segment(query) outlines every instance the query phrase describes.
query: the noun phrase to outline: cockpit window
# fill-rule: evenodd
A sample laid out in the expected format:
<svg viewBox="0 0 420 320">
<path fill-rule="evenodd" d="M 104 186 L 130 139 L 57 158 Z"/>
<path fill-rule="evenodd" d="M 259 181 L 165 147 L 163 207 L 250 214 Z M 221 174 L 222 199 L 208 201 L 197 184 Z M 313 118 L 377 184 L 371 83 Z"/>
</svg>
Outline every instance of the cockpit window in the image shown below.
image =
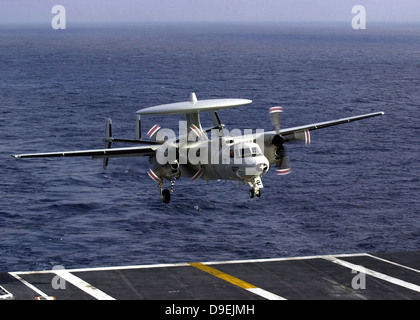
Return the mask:
<svg viewBox="0 0 420 320">
<path fill-rule="evenodd" d="M 254 146 L 250 147 L 246 146 L 247 147 L 243 147 L 235 149 L 236 153 L 236 157 L 241 158 L 252 157 L 256 157 L 257 155 L 261 155 L 261 151 L 259 147 L 258 146 Z M 231 155 L 232 157 L 232 152 Z"/>
<path fill-rule="evenodd" d="M 260 154 L 261 153 L 258 147 L 252 147 L 251 149 L 251 153 L 253 157 L 254 157 Z"/>
</svg>

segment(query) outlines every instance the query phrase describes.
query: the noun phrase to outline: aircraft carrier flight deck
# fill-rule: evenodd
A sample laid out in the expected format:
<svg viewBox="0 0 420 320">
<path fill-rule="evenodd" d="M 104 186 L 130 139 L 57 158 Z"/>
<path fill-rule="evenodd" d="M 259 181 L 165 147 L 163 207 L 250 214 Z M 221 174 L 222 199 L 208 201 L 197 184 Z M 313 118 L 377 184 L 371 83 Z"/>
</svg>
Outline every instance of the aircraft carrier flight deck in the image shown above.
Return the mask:
<svg viewBox="0 0 420 320">
<path fill-rule="evenodd" d="M 80 269 L 64 269 L 36 271 L 0 272 L 0 300 L 144 300 L 325 300 L 387 300 L 420 300 L 420 251 L 369 254 L 365 253 L 284 258 L 211 262 L 192 262 L 168 264 L 122 266 L 112 267 Z"/>
</svg>

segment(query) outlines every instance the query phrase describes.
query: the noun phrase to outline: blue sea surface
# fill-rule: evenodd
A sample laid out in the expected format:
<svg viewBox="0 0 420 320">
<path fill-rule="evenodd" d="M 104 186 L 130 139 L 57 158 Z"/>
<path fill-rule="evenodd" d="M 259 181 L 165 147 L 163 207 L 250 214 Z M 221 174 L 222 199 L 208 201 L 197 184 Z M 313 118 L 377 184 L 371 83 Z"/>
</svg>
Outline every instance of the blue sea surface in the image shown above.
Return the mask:
<svg viewBox="0 0 420 320">
<path fill-rule="evenodd" d="M 141 24 L 133 25 L 69 26 L 65 31 L 38 26 L 0 27 L 0 271 L 45 270 L 60 264 L 66 268 L 264 258 L 362 252 L 418 250 L 420 246 L 419 112 L 420 108 L 420 25 L 369 25 L 367 30 L 354 30 L 347 25 L 248 24 Z M 283 128 L 384 110 L 384 116 L 314 131 L 311 145 L 288 145 L 292 174 L 279 177 L 273 169 L 263 177 L 262 198 L 249 199 L 247 187 L 229 181 L 177 180 L 170 204 L 162 203 L 157 186 L 147 175 L 148 158 L 113 158 L 105 172 L 101 161 L 85 158 L 13 159 L 12 154 L 102 148 L 106 116 L 112 117 L 114 137 L 134 138 L 135 112 L 144 107 L 187 100 L 190 92 L 195 92 L 198 99 L 241 98 L 254 100 L 251 105 L 220 111 L 219 115 L 226 128 L 273 130 L 267 109 L 278 104 L 284 107 Z M 179 121 L 177 116 L 159 117 L 143 117 L 143 134 L 156 123 L 170 127 Z"/>
</svg>

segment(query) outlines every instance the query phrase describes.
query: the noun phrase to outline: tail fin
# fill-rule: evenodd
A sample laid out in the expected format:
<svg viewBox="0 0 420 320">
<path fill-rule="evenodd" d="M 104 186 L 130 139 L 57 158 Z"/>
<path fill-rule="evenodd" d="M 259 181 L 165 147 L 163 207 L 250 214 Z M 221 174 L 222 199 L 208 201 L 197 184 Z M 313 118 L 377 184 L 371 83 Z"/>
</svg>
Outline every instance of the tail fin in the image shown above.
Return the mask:
<svg viewBox="0 0 420 320">
<path fill-rule="evenodd" d="M 106 148 L 110 149 L 112 144 L 113 139 L 112 138 L 112 121 L 110 117 L 108 117 L 106 122 L 105 139 L 104 137 L 105 144 L 105 148 Z M 109 162 L 109 158 L 104 158 L 103 161 L 103 166 L 104 170 L 106 170 Z"/>
<path fill-rule="evenodd" d="M 141 122 L 140 115 L 137 115 L 136 118 L 136 125 L 135 138 L 136 140 L 140 140 L 142 139 L 141 130 Z"/>
</svg>

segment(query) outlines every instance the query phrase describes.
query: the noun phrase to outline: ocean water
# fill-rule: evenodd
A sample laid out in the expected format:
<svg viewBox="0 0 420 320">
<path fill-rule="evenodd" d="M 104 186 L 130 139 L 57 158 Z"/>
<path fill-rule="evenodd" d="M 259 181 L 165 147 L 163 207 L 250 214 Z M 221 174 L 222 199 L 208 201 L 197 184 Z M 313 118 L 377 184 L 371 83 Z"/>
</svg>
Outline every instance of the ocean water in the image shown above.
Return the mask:
<svg viewBox="0 0 420 320">
<path fill-rule="evenodd" d="M 65 31 L 38 26 L 0 27 L 0 271 L 44 270 L 61 264 L 65 268 L 263 258 L 361 252 L 418 250 L 420 243 L 419 117 L 420 105 L 420 25 L 369 25 L 367 30 L 354 30 L 347 25 L 243 24 L 141 24 L 135 25 L 71 26 Z M 291 175 L 280 177 L 272 170 L 263 177 L 264 187 L 261 198 L 249 199 L 247 188 L 228 181 L 194 182 L 184 179 L 177 181 L 171 203 L 162 204 L 156 184 L 147 176 L 148 162 L 146 158 L 111 159 L 108 170 L 103 170 L 101 161 L 87 158 L 51 159 L 13 159 L 11 154 L 102 148 L 106 116 L 112 116 L 114 137 L 134 138 L 135 111 L 143 107 L 186 100 L 193 90 L 199 99 L 224 98 L 244 98 L 253 100 L 252 105 L 220 111 L 220 118 L 227 128 L 272 130 L 268 109 L 276 104 L 284 107 L 283 128 L 384 110 L 383 116 L 312 132 L 312 145 L 288 145 L 292 169 Z M 178 117 L 143 117 L 143 134 L 155 123 L 170 127 Z"/>
</svg>

